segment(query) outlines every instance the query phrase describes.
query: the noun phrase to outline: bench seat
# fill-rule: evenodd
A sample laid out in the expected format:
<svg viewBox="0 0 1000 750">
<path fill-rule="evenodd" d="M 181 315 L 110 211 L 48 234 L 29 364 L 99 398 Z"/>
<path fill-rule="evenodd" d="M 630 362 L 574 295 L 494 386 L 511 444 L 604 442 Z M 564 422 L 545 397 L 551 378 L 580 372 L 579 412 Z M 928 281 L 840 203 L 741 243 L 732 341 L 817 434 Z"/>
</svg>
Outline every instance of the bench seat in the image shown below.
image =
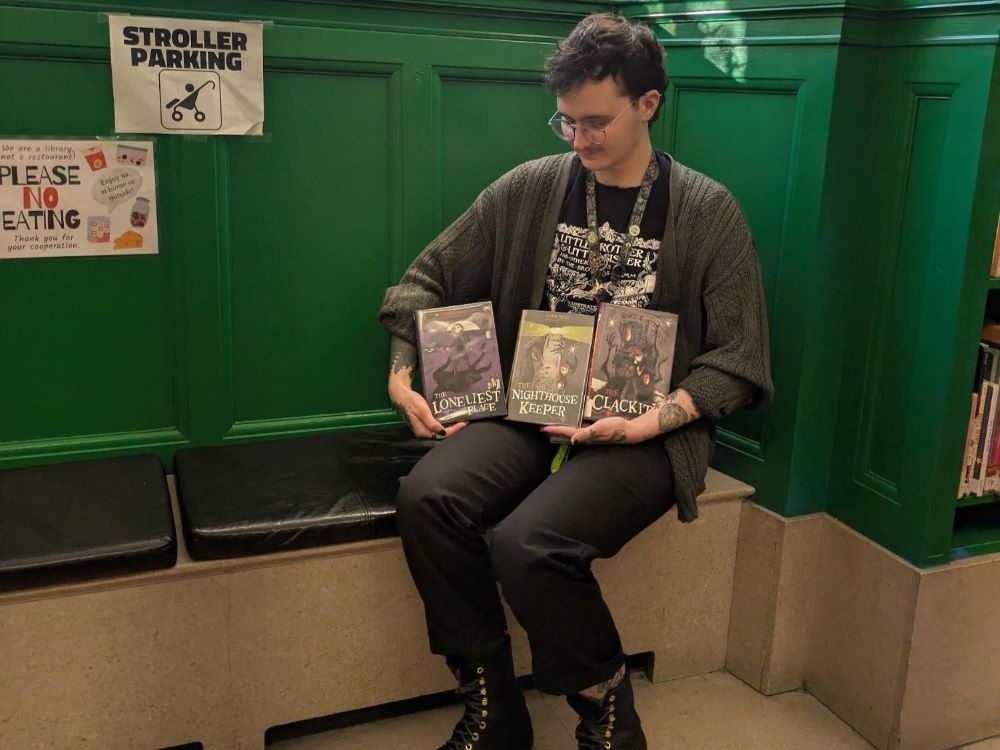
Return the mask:
<svg viewBox="0 0 1000 750">
<path fill-rule="evenodd" d="M 177 543 L 166 479 L 162 465 L 156 456 L 138 456 L 85 461 L 0 471 L 0 590 L 13 590 L 173 567 L 177 558 Z"/>
<path fill-rule="evenodd" d="M 3 750 L 31 750 L 41 746 L 90 750 L 167 747 L 199 741 L 206 750 L 263 750 L 268 728 L 451 689 L 454 680 L 442 661 L 427 649 L 423 605 L 410 578 L 398 536 L 208 561 L 191 561 L 179 536 L 177 566 L 128 576 L 22 591 L 0 591 L 0 739 Z M 681 525 L 672 511 L 630 541 L 614 559 L 596 561 L 594 568 L 628 653 L 650 652 L 655 682 L 724 669 L 730 628 L 730 610 L 741 507 L 753 488 L 710 470 L 698 522 Z M 518 675 L 531 670 L 526 635 L 509 617 Z M 395 483 L 390 471 L 372 480 Z"/>
<path fill-rule="evenodd" d="M 434 445 L 434 441 L 414 439 L 408 429 L 393 426 L 280 440 L 181 450 L 174 456 L 185 539 L 191 559 L 204 560 L 260 554 L 391 536 L 395 535 L 395 496 L 399 480 Z"/>
</svg>

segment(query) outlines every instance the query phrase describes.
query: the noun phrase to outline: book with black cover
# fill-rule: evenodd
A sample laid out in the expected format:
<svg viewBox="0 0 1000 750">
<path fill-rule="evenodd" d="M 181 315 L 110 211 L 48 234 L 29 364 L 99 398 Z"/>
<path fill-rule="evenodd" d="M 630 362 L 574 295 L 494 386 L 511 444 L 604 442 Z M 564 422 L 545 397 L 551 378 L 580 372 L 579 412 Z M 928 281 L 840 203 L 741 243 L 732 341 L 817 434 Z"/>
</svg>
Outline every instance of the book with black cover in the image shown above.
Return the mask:
<svg viewBox="0 0 1000 750">
<path fill-rule="evenodd" d="M 507 419 L 515 421 L 577 427 L 581 424 L 584 391 L 593 334 L 594 317 L 572 313 L 526 310 L 522 314 L 509 385 Z"/>
<path fill-rule="evenodd" d="M 436 419 L 442 423 L 505 416 L 506 403 L 492 304 L 483 302 L 422 310 L 416 313 L 423 392 Z"/>
<path fill-rule="evenodd" d="M 672 313 L 602 303 L 599 308 L 588 380 L 588 390 L 584 410 L 584 419 L 594 421 L 614 415 L 631 419 L 662 403 L 669 393 L 677 330 L 678 316 Z"/>
</svg>

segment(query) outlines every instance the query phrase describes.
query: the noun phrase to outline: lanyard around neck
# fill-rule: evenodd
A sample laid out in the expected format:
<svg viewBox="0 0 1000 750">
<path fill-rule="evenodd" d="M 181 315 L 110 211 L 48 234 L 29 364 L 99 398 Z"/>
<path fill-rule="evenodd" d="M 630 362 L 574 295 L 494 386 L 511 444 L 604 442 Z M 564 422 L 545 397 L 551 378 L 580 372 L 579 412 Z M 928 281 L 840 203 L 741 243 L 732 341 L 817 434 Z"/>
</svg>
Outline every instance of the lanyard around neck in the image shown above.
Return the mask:
<svg viewBox="0 0 1000 750">
<path fill-rule="evenodd" d="M 640 233 L 640 226 L 653 184 L 659 173 L 655 149 L 652 153 L 636 198 L 629 220 L 622 248 L 616 264 L 629 257 L 633 245 Z M 586 240 L 589 251 L 588 261 L 592 272 L 596 272 L 600 262 L 599 246 L 600 242 L 597 224 L 596 195 L 596 182 L 593 171 L 588 170 L 586 180 L 586 202 L 588 229 Z"/>
</svg>

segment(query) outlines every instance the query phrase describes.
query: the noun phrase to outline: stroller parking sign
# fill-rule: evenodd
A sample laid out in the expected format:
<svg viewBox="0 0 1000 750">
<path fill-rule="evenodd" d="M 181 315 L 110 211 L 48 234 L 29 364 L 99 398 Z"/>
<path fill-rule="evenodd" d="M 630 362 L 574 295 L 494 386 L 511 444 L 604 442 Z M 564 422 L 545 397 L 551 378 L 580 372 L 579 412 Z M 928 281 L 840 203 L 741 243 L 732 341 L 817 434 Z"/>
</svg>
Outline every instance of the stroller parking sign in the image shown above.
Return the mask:
<svg viewBox="0 0 1000 750">
<path fill-rule="evenodd" d="M 109 19 L 115 106 L 115 124 L 117 132 L 259 135 L 263 133 L 263 74 L 262 23 L 224 22 L 111 15 Z"/>
</svg>

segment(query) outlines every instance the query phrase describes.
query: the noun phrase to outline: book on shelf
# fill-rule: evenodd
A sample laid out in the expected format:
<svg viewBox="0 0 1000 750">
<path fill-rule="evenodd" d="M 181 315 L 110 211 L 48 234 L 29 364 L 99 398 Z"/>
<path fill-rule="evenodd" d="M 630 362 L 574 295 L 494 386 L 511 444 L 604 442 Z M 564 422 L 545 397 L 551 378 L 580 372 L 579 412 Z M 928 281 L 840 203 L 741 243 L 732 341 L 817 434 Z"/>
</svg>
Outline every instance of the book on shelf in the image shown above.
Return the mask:
<svg viewBox="0 0 1000 750">
<path fill-rule="evenodd" d="M 513 421 L 579 427 L 581 422 L 589 359 L 593 337 L 594 317 L 587 315 L 559 312 L 524 310 L 521 317 L 508 390 L 507 419 Z"/>
<path fill-rule="evenodd" d="M 991 265 L 990 275 L 993 277 L 1000 277 L 1000 215 L 998 216 L 997 226 L 995 234 L 995 241 Z"/>
<path fill-rule="evenodd" d="M 1000 326 L 988 320 L 983 326 L 971 397 L 969 421 L 967 427 L 964 453 L 957 498 L 982 495 L 988 492 L 1000 493 L 1000 389 Z"/>
<path fill-rule="evenodd" d="M 983 343 L 997 347 L 1000 347 L 1000 322 L 990 321 L 986 321 L 983 325 L 980 338 Z"/>
<path fill-rule="evenodd" d="M 983 460 L 985 467 L 985 473 L 983 493 L 995 493 L 1000 494 L 1000 391 L 993 403 L 994 414 L 991 420 L 993 432 L 986 446 L 986 450 Z"/>
<path fill-rule="evenodd" d="M 502 416 L 506 413 L 506 401 L 492 305 L 489 301 L 422 310 L 415 313 L 419 345 L 419 355 L 424 394 L 435 418 L 442 423 Z"/>
<path fill-rule="evenodd" d="M 973 393 L 970 400 L 971 404 L 966 436 L 964 454 L 958 494 L 959 499 L 966 496 L 970 493 L 970 487 L 972 468 L 973 447 L 978 439 L 976 416 L 978 408 L 978 393 Z"/>
<path fill-rule="evenodd" d="M 994 382 L 984 381 L 981 393 L 980 419 L 981 423 L 977 439 L 970 489 L 972 495 L 982 495 L 985 490 L 986 469 L 989 451 L 992 443 L 992 438 L 996 414 L 996 399 L 999 386 Z"/>
<path fill-rule="evenodd" d="M 638 416 L 663 402 L 669 393 L 677 329 L 677 314 L 602 303 L 598 309 L 583 418 L 592 421 L 614 416 L 630 419 Z"/>
</svg>

